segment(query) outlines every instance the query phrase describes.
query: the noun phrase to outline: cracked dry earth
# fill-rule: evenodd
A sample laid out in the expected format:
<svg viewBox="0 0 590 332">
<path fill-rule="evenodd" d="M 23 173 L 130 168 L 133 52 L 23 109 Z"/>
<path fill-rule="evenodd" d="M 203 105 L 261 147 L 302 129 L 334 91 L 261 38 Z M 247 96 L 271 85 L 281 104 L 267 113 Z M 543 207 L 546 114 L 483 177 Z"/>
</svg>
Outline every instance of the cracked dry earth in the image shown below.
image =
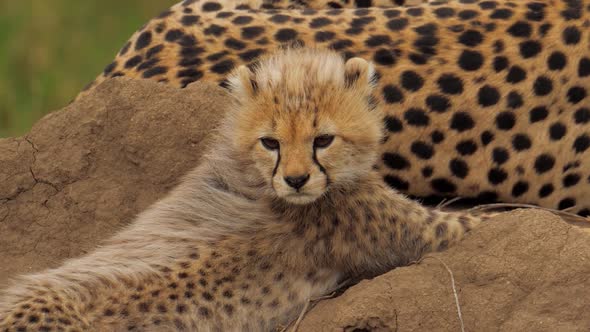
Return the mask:
<svg viewBox="0 0 590 332">
<path fill-rule="evenodd" d="M 183 174 L 198 163 L 210 133 L 219 119 L 227 101 L 225 93 L 215 86 L 198 83 L 181 90 L 149 81 L 136 81 L 120 78 L 106 81 L 87 96 L 39 121 L 27 136 L 0 140 L 0 288 L 7 285 L 9 277 L 57 266 L 65 259 L 85 254 L 132 219 L 134 215 L 162 196 L 177 183 Z M 551 213 L 531 210 L 519 210 L 501 215 L 469 234 L 462 243 L 442 253 L 430 255 L 418 264 L 397 269 L 371 280 L 366 280 L 350 288 L 338 297 L 318 302 L 302 321 L 298 331 L 459 331 L 460 327 L 450 277 L 442 262 L 453 272 L 466 331 L 590 331 L 590 234 L 587 229 L 566 223 Z"/>
</svg>

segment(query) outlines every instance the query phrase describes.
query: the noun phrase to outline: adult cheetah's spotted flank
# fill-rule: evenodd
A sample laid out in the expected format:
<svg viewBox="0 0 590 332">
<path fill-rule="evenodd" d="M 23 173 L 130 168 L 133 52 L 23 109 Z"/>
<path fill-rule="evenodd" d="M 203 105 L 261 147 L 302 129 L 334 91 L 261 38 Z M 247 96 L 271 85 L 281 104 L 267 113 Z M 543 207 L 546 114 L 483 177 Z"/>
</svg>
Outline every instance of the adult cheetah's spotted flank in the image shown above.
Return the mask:
<svg viewBox="0 0 590 332">
<path fill-rule="evenodd" d="M 261 55 L 293 43 L 337 50 L 347 58 L 358 56 L 375 62 L 379 79 L 375 97 L 384 103 L 386 112 L 384 120 L 388 132 L 376 166 L 386 183 L 406 193 L 421 197 L 459 196 L 475 198 L 479 201 L 497 201 L 532 203 L 551 208 L 570 209 L 585 216 L 590 214 L 590 203 L 587 198 L 590 193 L 590 99 L 588 93 L 590 78 L 590 0 L 532 1 L 485 0 L 432 1 L 428 4 L 411 7 L 332 8 L 392 4 L 380 1 L 357 1 L 347 4 L 327 1 L 261 3 L 252 1 L 248 4 L 199 0 L 179 3 L 150 22 L 134 35 L 94 84 L 98 84 L 107 77 L 125 76 L 151 79 L 181 87 L 198 80 L 222 81 L 229 71 L 240 64 L 251 63 Z M 314 8 L 288 9 L 307 5 Z"/>
</svg>

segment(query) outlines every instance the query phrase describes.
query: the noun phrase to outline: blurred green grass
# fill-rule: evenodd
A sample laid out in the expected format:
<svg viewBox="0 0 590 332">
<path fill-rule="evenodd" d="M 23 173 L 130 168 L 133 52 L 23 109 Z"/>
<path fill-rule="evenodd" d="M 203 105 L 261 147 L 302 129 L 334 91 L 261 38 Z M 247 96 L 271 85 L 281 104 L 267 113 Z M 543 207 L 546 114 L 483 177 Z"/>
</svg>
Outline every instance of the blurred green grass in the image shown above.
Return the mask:
<svg viewBox="0 0 590 332">
<path fill-rule="evenodd" d="M 35 121 L 47 113 L 63 107 L 77 95 L 87 83 L 93 80 L 112 59 L 132 33 L 154 16 L 180 0 L 0 0 L 0 137 L 16 136 L 26 133 Z"/>
</svg>

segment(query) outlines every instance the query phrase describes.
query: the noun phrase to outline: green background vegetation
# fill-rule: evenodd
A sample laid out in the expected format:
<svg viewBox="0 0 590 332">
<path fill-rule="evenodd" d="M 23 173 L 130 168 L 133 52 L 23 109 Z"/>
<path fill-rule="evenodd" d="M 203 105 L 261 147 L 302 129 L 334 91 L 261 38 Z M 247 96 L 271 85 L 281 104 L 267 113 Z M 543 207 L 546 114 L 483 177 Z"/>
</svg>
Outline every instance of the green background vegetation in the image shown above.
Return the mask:
<svg viewBox="0 0 590 332">
<path fill-rule="evenodd" d="M 0 0 L 0 137 L 14 136 L 26 133 L 35 121 L 47 113 L 63 107 L 77 95 L 87 83 L 91 82 L 113 58 L 133 32 L 143 25 L 149 19 L 180 0 Z"/>
</svg>

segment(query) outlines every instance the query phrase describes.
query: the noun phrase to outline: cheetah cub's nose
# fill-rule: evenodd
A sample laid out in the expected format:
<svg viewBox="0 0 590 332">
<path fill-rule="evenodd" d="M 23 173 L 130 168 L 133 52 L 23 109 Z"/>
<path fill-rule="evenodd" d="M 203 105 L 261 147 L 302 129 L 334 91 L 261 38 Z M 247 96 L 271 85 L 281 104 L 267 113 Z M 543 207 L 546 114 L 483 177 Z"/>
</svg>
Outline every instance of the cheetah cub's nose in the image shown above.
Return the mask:
<svg viewBox="0 0 590 332">
<path fill-rule="evenodd" d="M 307 182 L 311 176 L 308 174 L 300 176 L 285 176 L 284 179 L 287 184 L 291 187 L 297 190 L 304 186 Z"/>
</svg>

